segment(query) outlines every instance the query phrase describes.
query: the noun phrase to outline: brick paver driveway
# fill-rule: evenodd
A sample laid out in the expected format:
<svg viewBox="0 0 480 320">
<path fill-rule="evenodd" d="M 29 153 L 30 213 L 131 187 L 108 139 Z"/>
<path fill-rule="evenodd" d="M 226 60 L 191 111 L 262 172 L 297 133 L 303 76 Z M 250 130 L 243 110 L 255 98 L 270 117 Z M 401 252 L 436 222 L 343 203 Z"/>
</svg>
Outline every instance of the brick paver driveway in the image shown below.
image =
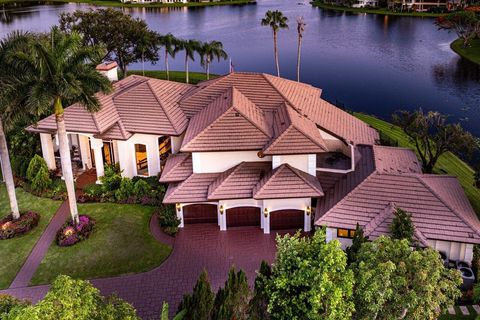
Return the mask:
<svg viewBox="0 0 480 320">
<path fill-rule="evenodd" d="M 264 235 L 262 230 L 252 227 L 232 228 L 225 232 L 220 232 L 217 225 L 198 224 L 200 225 L 187 225 L 177 236 L 172 254 L 162 265 L 151 271 L 141 274 L 92 280 L 93 284 L 100 289 L 103 294 L 108 295 L 114 293 L 133 304 L 143 319 L 158 319 L 162 302 L 167 301 L 170 305 L 170 310 L 175 311 L 184 294 L 191 291 L 199 274 L 204 268 L 208 271 L 212 286 L 216 289 L 225 282 L 229 267 L 233 265 L 244 270 L 248 277 L 250 284 L 252 284 L 262 259 L 272 262 L 276 253 L 275 240 L 275 234 Z M 28 298 L 34 302 L 43 297 L 49 286 L 33 287 L 10 289 L 3 292 L 22 298 Z"/>
</svg>

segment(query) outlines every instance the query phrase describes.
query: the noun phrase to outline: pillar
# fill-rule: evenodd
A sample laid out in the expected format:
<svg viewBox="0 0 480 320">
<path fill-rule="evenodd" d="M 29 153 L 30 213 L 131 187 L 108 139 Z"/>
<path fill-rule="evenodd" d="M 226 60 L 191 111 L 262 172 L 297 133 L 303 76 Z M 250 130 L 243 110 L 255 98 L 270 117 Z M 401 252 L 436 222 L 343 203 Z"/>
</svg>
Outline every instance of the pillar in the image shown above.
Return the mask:
<svg viewBox="0 0 480 320">
<path fill-rule="evenodd" d="M 176 204 L 176 209 L 177 217 L 180 221 L 179 228 L 183 228 L 184 226 L 183 210 L 183 206 L 179 203 Z"/>
<path fill-rule="evenodd" d="M 117 160 L 119 164 L 120 168 L 122 172 L 122 176 L 132 178 L 133 174 L 134 158 L 132 161 L 132 157 L 135 158 L 135 152 L 133 147 L 130 142 L 126 141 L 117 141 L 118 156 Z"/>
<path fill-rule="evenodd" d="M 264 207 L 262 211 L 262 215 L 263 225 L 264 234 L 270 234 L 270 213 L 268 208 L 266 207 Z"/>
<path fill-rule="evenodd" d="M 311 230 L 311 221 L 312 221 L 311 217 L 312 211 L 311 207 L 307 207 L 304 211 L 304 231 L 306 232 L 310 232 Z"/>
<path fill-rule="evenodd" d="M 53 142 L 51 134 L 45 133 L 40 133 L 41 146 L 42 150 L 42 154 L 45 161 L 49 170 L 54 170 L 56 169 L 56 165 L 54 151 Z"/>
<path fill-rule="evenodd" d="M 222 231 L 226 231 L 227 230 L 226 215 L 226 211 L 223 205 L 219 205 L 221 206 L 218 206 L 218 213 L 220 230 Z"/>
<path fill-rule="evenodd" d="M 91 155 L 91 153 L 89 149 L 88 138 L 87 136 L 82 135 L 78 135 L 79 140 L 79 144 L 83 170 L 87 170 L 91 168 L 92 168 Z"/>
<path fill-rule="evenodd" d="M 148 172 L 149 176 L 156 176 L 160 171 L 160 163 L 158 145 L 158 138 L 154 137 L 150 137 L 144 144 L 146 145 L 147 152 L 148 166 Z"/>
<path fill-rule="evenodd" d="M 102 152 L 103 145 L 103 141 L 100 139 L 90 138 L 91 140 L 91 148 L 92 148 L 94 152 L 95 164 L 97 176 L 97 184 L 101 183 L 100 182 L 100 177 L 104 175 L 104 164 Z"/>
</svg>

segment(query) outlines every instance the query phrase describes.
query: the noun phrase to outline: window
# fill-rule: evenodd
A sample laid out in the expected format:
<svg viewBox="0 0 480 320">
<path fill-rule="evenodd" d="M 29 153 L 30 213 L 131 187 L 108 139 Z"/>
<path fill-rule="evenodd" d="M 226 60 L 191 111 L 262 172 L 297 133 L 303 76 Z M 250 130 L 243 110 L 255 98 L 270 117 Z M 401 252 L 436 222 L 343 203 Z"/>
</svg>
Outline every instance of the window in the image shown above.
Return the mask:
<svg viewBox="0 0 480 320">
<path fill-rule="evenodd" d="M 171 153 L 171 142 L 170 137 L 166 136 L 163 136 L 159 138 L 158 139 L 159 157 L 160 161 L 160 164 L 162 171 L 168 157 Z"/>
<path fill-rule="evenodd" d="M 355 230 L 345 229 L 337 229 L 337 237 L 340 238 L 353 238 L 355 234 Z"/>
<path fill-rule="evenodd" d="M 106 142 L 104 141 L 103 143 L 102 152 L 104 163 L 111 165 L 115 163 L 113 149 L 113 143 L 110 141 Z"/>
<path fill-rule="evenodd" d="M 140 144 L 135 144 L 136 167 L 137 171 L 137 175 L 149 176 L 148 175 L 148 160 L 147 156 L 146 145 Z"/>
</svg>

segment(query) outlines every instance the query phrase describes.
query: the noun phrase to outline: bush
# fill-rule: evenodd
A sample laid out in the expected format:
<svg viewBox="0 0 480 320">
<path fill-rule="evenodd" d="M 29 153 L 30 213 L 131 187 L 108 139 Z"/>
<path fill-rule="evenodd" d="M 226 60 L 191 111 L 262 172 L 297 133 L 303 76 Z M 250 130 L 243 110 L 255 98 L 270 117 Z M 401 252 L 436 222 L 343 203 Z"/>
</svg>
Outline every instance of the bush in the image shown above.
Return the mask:
<svg viewBox="0 0 480 320">
<path fill-rule="evenodd" d="M 7 215 L 7 216 L 0 220 L 0 240 L 10 239 L 16 236 L 24 234 L 32 229 L 37 226 L 40 218 L 40 214 L 30 211 L 23 213 L 21 213 L 20 218 L 14 221 L 12 214 Z"/>
<path fill-rule="evenodd" d="M 148 195 L 151 189 L 150 185 L 144 180 L 143 179 L 139 179 L 134 185 L 134 189 L 133 191 L 135 195 L 138 199 L 140 199 Z"/>
<path fill-rule="evenodd" d="M 25 179 L 27 174 L 27 170 L 32 158 L 20 156 L 15 155 L 10 152 L 11 156 L 11 162 L 12 170 L 15 176 L 19 178 Z"/>
<path fill-rule="evenodd" d="M 66 186 L 64 180 L 60 179 L 55 179 L 52 184 L 51 187 L 51 193 L 50 197 L 54 200 L 66 200 L 67 198 L 67 191 Z"/>
<path fill-rule="evenodd" d="M 41 168 L 44 168 L 47 173 L 48 171 L 48 167 L 44 159 L 38 155 L 35 155 L 30 161 L 26 172 L 26 176 L 29 181 L 32 182 Z"/>
<path fill-rule="evenodd" d="M 164 232 L 170 235 L 175 236 L 178 231 L 178 227 L 182 221 L 177 217 L 175 207 L 172 205 L 167 205 L 157 209 L 157 214 L 160 226 Z"/>
<path fill-rule="evenodd" d="M 118 189 L 119 189 L 122 179 L 118 164 L 116 165 L 109 165 L 105 166 L 105 169 L 104 176 L 100 177 L 100 180 L 102 183 L 104 193 L 110 193 L 114 192 Z"/>
<path fill-rule="evenodd" d="M 134 185 L 131 179 L 129 178 L 122 178 L 119 189 L 115 191 L 115 197 L 117 201 L 125 201 L 132 197 L 134 194 Z"/>
<path fill-rule="evenodd" d="M 22 307 L 27 306 L 30 304 L 26 301 L 20 300 L 12 296 L 4 294 L 0 294 L 0 319 L 2 319 L 2 315 L 4 314 L 8 314 L 13 308 L 18 307 Z"/>
<path fill-rule="evenodd" d="M 473 302 L 476 304 L 480 303 L 480 283 L 476 283 L 473 288 Z"/>
<path fill-rule="evenodd" d="M 95 220 L 87 215 L 80 215 L 79 218 L 79 223 L 75 225 L 73 222 L 69 221 L 64 224 L 57 233 L 56 237 L 56 241 L 57 245 L 62 246 L 71 246 L 85 239 L 87 239 L 93 230 L 95 225 Z"/>
<path fill-rule="evenodd" d="M 45 192 L 45 191 L 51 187 L 52 183 L 48 170 L 42 166 L 43 167 L 40 167 L 37 173 L 33 179 L 31 181 L 31 187 L 34 192 L 41 193 Z"/>
<path fill-rule="evenodd" d="M 98 201 L 102 198 L 104 192 L 103 190 L 103 186 L 98 184 L 88 184 L 90 185 L 86 185 L 83 189 L 83 193 L 84 194 L 79 197 L 79 202 L 83 202 Z"/>
</svg>

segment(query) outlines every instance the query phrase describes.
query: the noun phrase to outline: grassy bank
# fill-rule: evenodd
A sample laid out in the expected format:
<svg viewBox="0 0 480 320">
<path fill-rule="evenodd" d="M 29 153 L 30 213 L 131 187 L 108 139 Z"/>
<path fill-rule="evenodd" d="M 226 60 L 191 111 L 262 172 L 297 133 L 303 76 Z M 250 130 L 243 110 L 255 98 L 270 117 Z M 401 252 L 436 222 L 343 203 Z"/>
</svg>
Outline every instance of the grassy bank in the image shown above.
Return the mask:
<svg viewBox="0 0 480 320">
<path fill-rule="evenodd" d="M 215 2 L 198 2 L 176 3 L 171 3 L 167 4 L 161 3 L 151 3 L 147 4 L 137 3 L 123 3 L 119 1 L 111 0 L 104 0 L 106 1 L 98 0 L 49 0 L 44 2 L 69 3 L 81 3 L 93 5 L 97 6 L 116 7 L 148 7 L 152 8 L 175 7 L 202 7 L 206 6 L 229 5 L 250 4 L 254 4 L 257 2 L 254 0 L 223 0 Z M 0 4 L 5 4 L 19 2 L 14 0 L 0 0 Z"/>
<path fill-rule="evenodd" d="M 189 84 L 197 84 L 198 82 L 206 80 L 206 74 L 197 72 L 189 72 Z M 185 82 L 185 72 L 179 71 L 170 71 L 170 80 L 177 82 Z M 159 79 L 166 80 L 167 76 L 165 71 L 149 71 L 145 70 L 145 76 Z M 143 75 L 143 72 L 140 70 L 132 70 L 127 72 L 128 75 L 134 74 L 139 75 Z M 215 79 L 219 75 L 210 74 L 210 79 Z"/>
<path fill-rule="evenodd" d="M 477 214 L 480 218 L 480 190 L 474 186 L 474 172 L 471 167 L 452 153 L 446 153 L 439 159 L 435 168 L 435 173 L 452 175 L 457 177 Z M 354 115 L 371 126 L 384 134 L 391 139 L 397 141 L 399 146 L 414 149 L 408 138 L 400 128 L 392 125 L 392 124 L 372 116 L 359 113 L 355 113 Z"/>
<path fill-rule="evenodd" d="M 479 65 L 480 65 L 480 39 L 473 39 L 470 46 L 466 48 L 463 46 L 463 42 L 461 39 L 457 39 L 451 43 L 451 49 L 463 58 L 468 60 Z"/>
<path fill-rule="evenodd" d="M 19 204 L 20 210 L 31 210 L 40 214 L 41 216 L 38 226 L 27 234 L 11 239 L 0 241 L 0 289 L 4 289 L 8 287 L 20 269 L 36 243 L 60 205 L 60 201 L 54 201 L 49 199 L 39 198 L 34 196 L 17 187 L 16 191 L 17 199 Z M 9 201 L 4 184 L 0 184 L 0 219 L 10 213 Z"/>
<path fill-rule="evenodd" d="M 401 16 L 422 17 L 438 17 L 444 14 L 431 13 L 425 12 L 394 12 L 389 10 L 385 8 L 377 8 L 379 9 L 371 8 L 356 8 L 340 6 L 328 4 L 318 1 L 314 1 L 310 3 L 315 7 L 318 7 L 323 9 L 327 9 L 347 12 L 358 13 L 378 14 L 383 15 Z"/>
</svg>

